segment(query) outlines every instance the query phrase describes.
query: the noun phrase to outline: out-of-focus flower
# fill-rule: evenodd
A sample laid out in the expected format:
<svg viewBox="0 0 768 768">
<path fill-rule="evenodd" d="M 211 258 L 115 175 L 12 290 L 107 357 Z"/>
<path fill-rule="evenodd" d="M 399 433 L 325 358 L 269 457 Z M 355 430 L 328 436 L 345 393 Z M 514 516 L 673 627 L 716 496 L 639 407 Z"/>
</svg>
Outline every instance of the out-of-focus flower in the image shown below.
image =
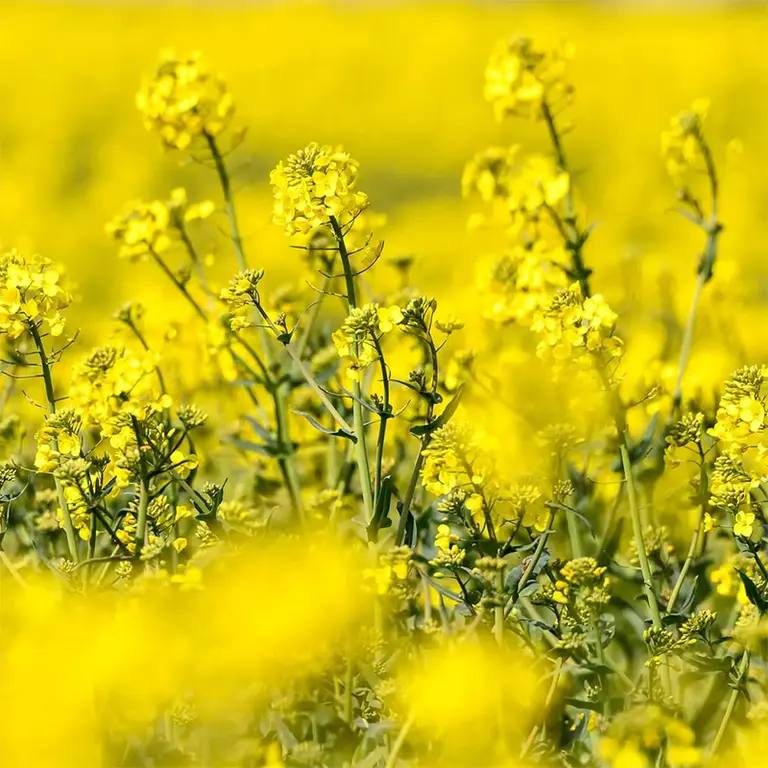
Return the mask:
<svg viewBox="0 0 768 768">
<path fill-rule="evenodd" d="M 233 99 L 223 79 L 210 71 L 197 52 L 186 58 L 179 57 L 172 50 L 162 53 L 161 62 L 153 78 L 144 85 L 137 95 L 136 102 L 138 109 L 143 113 L 147 129 L 157 131 L 165 148 L 183 150 L 189 148 L 194 140 L 204 134 L 214 137 L 227 128 L 234 111 Z"/>
</svg>

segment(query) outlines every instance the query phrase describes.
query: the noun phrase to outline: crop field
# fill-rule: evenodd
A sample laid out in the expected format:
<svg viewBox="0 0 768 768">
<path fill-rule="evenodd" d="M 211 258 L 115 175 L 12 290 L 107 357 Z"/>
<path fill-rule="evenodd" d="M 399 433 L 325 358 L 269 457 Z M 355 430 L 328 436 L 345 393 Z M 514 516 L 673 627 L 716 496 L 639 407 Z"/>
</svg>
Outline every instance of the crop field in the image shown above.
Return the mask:
<svg viewBox="0 0 768 768">
<path fill-rule="evenodd" d="M 768 31 L 765 3 L 393 2 L 0 2 L 0 710 L 0 764 L 5 768 L 663 768 L 763 766 L 768 744 Z"/>
</svg>

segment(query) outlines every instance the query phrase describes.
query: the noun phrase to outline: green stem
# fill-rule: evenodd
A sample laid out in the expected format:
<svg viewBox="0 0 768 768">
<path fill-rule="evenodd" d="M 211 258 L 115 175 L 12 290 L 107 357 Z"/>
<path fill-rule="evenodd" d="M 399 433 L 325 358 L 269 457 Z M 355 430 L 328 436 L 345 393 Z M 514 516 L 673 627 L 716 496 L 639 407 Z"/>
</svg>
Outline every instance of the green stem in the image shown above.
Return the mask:
<svg viewBox="0 0 768 768">
<path fill-rule="evenodd" d="M 554 150 L 556 164 L 559 171 L 569 175 L 569 186 L 565 198 L 565 224 L 567 229 L 566 238 L 566 245 L 571 254 L 574 276 L 578 280 L 583 298 L 588 298 L 591 294 L 589 279 L 591 272 L 585 266 L 582 252 L 584 237 L 578 230 L 576 224 L 575 209 L 572 195 L 570 174 L 564 150 L 555 124 L 554 117 L 546 100 L 542 105 L 542 115 Z"/>
<path fill-rule="evenodd" d="M 352 725 L 353 703 L 353 689 L 354 667 L 351 650 L 348 649 L 346 663 L 344 687 L 345 689 L 344 693 L 345 697 L 344 702 L 344 719 L 350 726 Z"/>
<path fill-rule="evenodd" d="M 414 722 L 414 716 L 411 714 L 401 728 L 395 741 L 385 764 L 385 768 L 394 768 L 396 764 L 398 756 L 402 748 L 410 730 Z"/>
<path fill-rule="evenodd" d="M 300 521 L 303 520 L 303 508 L 301 498 L 301 487 L 298 473 L 294 459 L 295 453 L 289 432 L 288 417 L 285 398 L 279 395 L 279 385 L 273 393 L 278 442 L 282 454 L 279 458 L 278 462 L 288 490 L 292 507 Z"/>
<path fill-rule="evenodd" d="M 353 419 L 354 433 L 357 438 L 355 448 L 357 465 L 363 500 L 366 522 L 370 523 L 373 516 L 373 494 L 369 466 L 365 427 L 362 406 L 359 401 L 362 396 L 360 383 L 356 380 L 353 384 Z M 341 227 L 335 217 L 331 216 L 329 220 L 338 248 L 344 272 L 349 312 L 357 308 L 356 293 L 353 272 Z"/>
<path fill-rule="evenodd" d="M 149 496 L 146 479 L 142 477 L 139 482 L 139 498 L 137 514 L 136 543 L 135 541 L 135 555 L 138 559 L 145 543 L 147 528 L 147 516 Z"/>
<path fill-rule="evenodd" d="M 499 597 L 499 604 L 494 607 L 494 636 L 496 641 L 499 646 L 503 646 L 504 642 L 504 623 L 505 619 L 504 606 L 501 602 L 504 588 L 504 573 L 503 569 L 498 572 L 496 582 L 496 587 Z"/>
<path fill-rule="evenodd" d="M 424 459 L 423 452 L 429 440 L 425 437 L 422 441 L 419 448 L 419 452 L 416 459 L 405 495 L 402 502 L 402 507 L 395 538 L 395 542 L 396 546 L 401 546 L 404 542 L 407 523 L 410 515 L 410 509 L 418 482 L 419 475 Z"/>
<path fill-rule="evenodd" d="M 231 236 L 235 251 L 239 269 L 243 271 L 247 270 L 247 265 L 238 224 L 229 175 L 225 163 L 214 136 L 206 131 L 203 132 L 213 159 L 219 179 L 225 203 L 225 210 L 228 218 Z"/>
<path fill-rule="evenodd" d="M 707 477 L 705 459 L 702 453 L 701 477 L 700 490 L 702 497 L 698 519 L 696 528 L 692 537 L 687 555 L 679 574 L 668 602 L 666 608 L 667 613 L 671 613 L 673 610 L 686 577 L 698 549 L 699 541 L 702 536 L 705 516 L 707 512 Z"/>
<path fill-rule="evenodd" d="M 626 444 L 620 445 L 620 451 L 627 487 L 627 492 L 634 537 L 643 578 L 643 586 L 654 625 L 659 628 L 663 627 L 661 617 L 653 586 L 652 575 L 644 544 L 642 529 L 638 508 L 632 469 Z"/>
<path fill-rule="evenodd" d="M 376 453 L 375 457 L 374 508 L 378 502 L 380 492 L 381 494 L 383 458 L 386 437 L 387 423 L 390 417 L 390 392 L 389 377 L 380 342 L 375 336 L 372 336 L 375 349 L 379 357 L 383 388 L 383 400 L 380 417 Z"/>
<path fill-rule="evenodd" d="M 48 414 L 56 413 L 56 401 L 51 371 L 44 345 L 37 326 L 34 321 L 29 321 L 28 327 L 32 336 L 39 357 L 47 404 Z M 70 556 L 74 563 L 78 563 L 77 537 L 64 493 L 64 489 L 60 480 L 54 474 L 54 482 L 59 506 L 62 512 L 65 533 Z M 56 439 L 52 441 L 52 449 L 58 453 L 58 444 Z"/>
<path fill-rule="evenodd" d="M 742 682 L 748 674 L 750 659 L 750 650 L 745 650 L 738 669 L 738 678 L 730 696 L 722 719 L 710 751 L 710 759 L 715 755 L 721 743 L 726 731 L 736 705 L 740 692 Z"/>
<path fill-rule="evenodd" d="M 556 515 L 556 509 L 551 509 L 547 523 L 545 532 L 540 535 L 533 555 L 531 558 L 518 583 L 504 608 L 504 618 L 509 615 L 517 602 L 520 592 L 524 589 L 543 553 Z"/>
<path fill-rule="evenodd" d="M 682 343 L 678 371 L 673 398 L 673 414 L 679 411 L 682 400 L 682 388 L 684 375 L 688 365 L 692 349 L 695 324 L 703 288 L 712 276 L 718 250 L 718 240 L 722 227 L 718 220 L 718 201 L 719 189 L 716 171 L 710 150 L 703 138 L 699 135 L 697 140 L 704 160 L 710 184 L 711 200 L 711 215 L 708 223 L 700 222 L 699 224 L 707 234 L 706 244 L 698 265 L 698 276 L 693 300 L 691 305 Z"/>
</svg>

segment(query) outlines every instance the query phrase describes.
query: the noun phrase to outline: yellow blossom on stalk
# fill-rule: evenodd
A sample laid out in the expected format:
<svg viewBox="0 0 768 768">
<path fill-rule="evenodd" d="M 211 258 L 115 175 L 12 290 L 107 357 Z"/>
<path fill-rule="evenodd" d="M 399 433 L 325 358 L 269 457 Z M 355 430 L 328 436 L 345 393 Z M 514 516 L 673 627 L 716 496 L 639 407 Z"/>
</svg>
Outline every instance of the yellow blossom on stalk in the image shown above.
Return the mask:
<svg viewBox="0 0 768 768">
<path fill-rule="evenodd" d="M 559 264 L 566 264 L 566 254 L 562 248 L 550 248 L 543 240 L 537 240 L 529 247 L 516 245 L 494 260 L 481 279 L 479 289 L 488 301 L 484 313 L 485 317 L 498 323 L 518 322 L 526 325 L 530 324 L 534 313 L 550 302 L 553 293 L 568 286 L 568 278 Z"/>
<path fill-rule="evenodd" d="M 679 114 L 671 120 L 670 128 L 662 133 L 661 142 L 662 152 L 669 175 L 677 185 L 682 185 L 684 176 L 690 171 L 698 169 L 703 162 L 702 145 L 702 126 L 709 107 L 709 101 L 705 99 L 698 99 L 692 106 L 690 110 Z"/>
<path fill-rule="evenodd" d="M 61 269 L 49 260 L 39 256 L 28 257 L 15 250 L 0 255 L 0 332 L 12 339 L 20 337 L 34 323 L 36 327 L 46 327 L 52 336 L 59 336 L 63 332 L 64 318 L 59 312 L 71 303 L 72 296 L 61 284 Z"/>
<path fill-rule="evenodd" d="M 488 506 L 493 506 L 497 483 L 492 479 L 493 469 L 492 458 L 480 438 L 468 425 L 450 422 L 434 432 L 427 448 L 423 450 L 424 462 L 421 472 L 422 482 L 426 490 L 436 496 L 444 495 L 458 489 L 464 491 L 460 501 L 469 513 L 477 529 L 488 535 L 488 518 L 495 523 L 502 521 Z"/>
<path fill-rule="evenodd" d="M 466 166 L 462 178 L 462 190 L 465 198 L 477 193 L 482 201 L 493 204 L 493 219 L 506 219 L 513 234 L 528 232 L 534 240 L 538 233 L 537 224 L 543 212 L 561 218 L 565 215 L 561 205 L 570 190 L 570 176 L 559 169 L 551 158 L 540 155 L 534 155 L 518 158 L 518 146 L 506 149 L 493 148 L 480 153 Z M 470 220 L 471 224 L 478 220 L 476 215 Z"/>
<path fill-rule="evenodd" d="M 258 286 L 264 275 L 264 270 L 256 270 L 250 269 L 238 273 L 230 282 L 227 288 L 221 290 L 219 298 L 225 303 L 230 314 L 230 327 L 236 331 L 248 326 L 251 324 L 250 318 L 256 305 L 260 300 Z"/>
<path fill-rule="evenodd" d="M 284 226 L 288 235 L 309 233 L 313 228 L 328 223 L 331 218 L 351 217 L 363 211 L 369 202 L 364 192 L 356 191 L 358 163 L 340 148 L 334 149 L 329 146 L 321 146 L 313 142 L 284 161 L 280 161 L 270 175 L 274 198 L 273 219 L 276 224 Z"/>
<path fill-rule="evenodd" d="M 403 319 L 403 312 L 398 306 L 382 307 L 374 303 L 353 309 L 340 328 L 333 333 L 332 339 L 339 355 L 346 363 L 348 376 L 354 380 L 359 380 L 363 372 L 368 366 L 379 358 L 377 347 L 382 336 L 395 328 Z"/>
<path fill-rule="evenodd" d="M 603 354 L 610 358 L 621 356 L 622 342 L 614 334 L 617 317 L 600 294 L 583 299 L 578 285 L 575 284 L 554 294 L 548 305 L 535 313 L 531 328 L 542 336 L 537 352 L 541 357 L 551 353 L 556 362 L 574 359 L 590 360 L 592 355 Z"/>
<path fill-rule="evenodd" d="M 736 515 L 733 531 L 735 535 L 749 538 L 752 533 L 756 515 L 752 512 L 739 511 Z"/>
<path fill-rule="evenodd" d="M 169 395 L 159 393 L 155 372 L 158 364 L 158 356 L 150 352 L 136 353 L 122 346 L 107 346 L 96 349 L 81 363 L 75 367 L 69 394 L 70 401 L 86 426 L 100 426 L 105 436 L 119 433 L 114 426 L 108 426 L 112 418 L 120 414 L 141 415 L 144 411 L 159 412 L 169 407 L 172 402 Z"/>
<path fill-rule="evenodd" d="M 43 428 L 39 430 L 36 436 L 37 444 L 37 450 L 35 458 L 35 467 L 41 472 L 52 472 L 57 469 L 61 461 L 71 457 L 80 456 L 81 444 L 80 430 L 82 425 L 82 418 L 71 408 L 63 408 L 58 411 L 47 415 Z"/>
<path fill-rule="evenodd" d="M 492 104 L 496 119 L 500 120 L 509 115 L 518 115 L 536 118 L 541 117 L 544 103 L 554 108 L 572 96 L 573 88 L 564 78 L 567 65 L 573 54 L 573 46 L 569 43 L 556 50 L 539 50 L 529 38 L 519 37 L 498 42 L 485 70 L 485 99 Z"/>
<path fill-rule="evenodd" d="M 166 148 L 183 150 L 188 148 L 194 139 L 203 136 L 215 137 L 228 127 L 234 111 L 233 99 L 223 79 L 210 71 L 197 52 L 186 58 L 180 58 L 172 51 L 166 51 L 161 56 L 161 62 L 153 78 L 144 85 L 136 96 L 136 105 L 143 114 L 146 128 L 157 132 Z"/>
<path fill-rule="evenodd" d="M 158 255 L 168 250 L 182 236 L 185 223 L 206 219 L 215 211 L 215 206 L 210 200 L 188 205 L 186 189 L 179 188 L 172 190 L 169 200 L 157 200 L 149 202 L 136 201 L 126 206 L 125 211 L 107 224 L 105 229 L 108 236 L 120 243 L 119 257 L 134 260 L 152 254 Z"/>
<path fill-rule="evenodd" d="M 708 433 L 723 443 L 745 446 L 755 443 L 755 436 L 765 428 L 765 394 L 763 390 L 764 383 L 768 377 L 768 368 L 764 366 L 744 366 L 733 373 L 725 383 L 724 392 L 719 403 L 714 427 Z"/>
</svg>

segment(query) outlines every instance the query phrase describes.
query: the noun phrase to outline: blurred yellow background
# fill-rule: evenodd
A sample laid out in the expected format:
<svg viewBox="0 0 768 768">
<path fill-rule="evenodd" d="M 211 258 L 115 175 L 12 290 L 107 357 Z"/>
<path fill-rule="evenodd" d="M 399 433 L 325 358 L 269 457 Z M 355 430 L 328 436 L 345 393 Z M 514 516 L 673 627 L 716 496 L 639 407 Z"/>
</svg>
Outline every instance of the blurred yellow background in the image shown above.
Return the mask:
<svg viewBox="0 0 768 768">
<path fill-rule="evenodd" d="M 93 341 L 95 325 L 129 297 L 182 309 L 152 265 L 120 262 L 102 227 L 129 199 L 165 197 L 173 186 L 186 185 L 192 198 L 219 197 L 214 173 L 161 151 L 156 138 L 145 131 L 133 99 L 143 77 L 152 73 L 161 47 L 199 51 L 228 81 L 236 100 L 237 122 L 250 128 L 244 146 L 232 157 L 243 228 L 252 266 L 265 266 L 279 281 L 290 276 L 297 257 L 271 219 L 268 173 L 277 160 L 312 140 L 343 145 L 361 162 L 361 187 L 389 221 L 384 235 L 389 255 L 408 252 L 418 255 L 417 282 L 461 315 L 477 312 L 466 293 L 478 256 L 504 241 L 466 232 L 468 206 L 460 200 L 459 179 L 464 162 L 488 144 L 521 142 L 531 150 L 547 150 L 542 126 L 517 119 L 497 125 L 482 97 L 483 68 L 497 38 L 524 33 L 547 44 L 570 40 L 577 46 L 571 75 L 577 91 L 566 147 L 588 220 L 598 222 L 586 256 L 596 271 L 592 284 L 605 293 L 622 317 L 623 335 L 658 342 L 669 319 L 684 320 L 693 289 L 701 233 L 671 211 L 675 195 L 660 158 L 659 136 L 671 117 L 702 95 L 713 100 L 707 129 L 723 179 L 722 219 L 727 224 L 715 281 L 705 295 L 693 369 L 705 366 L 715 382 L 738 356 L 764 359 L 763 335 L 753 330 L 765 320 L 766 265 L 768 126 L 768 12 L 765 7 L 672 6 L 487 3 L 303 4 L 57 4 L 0 3 L 0 245 L 38 251 L 67 265 L 83 300 L 74 320 L 85 325 L 84 339 Z M 726 145 L 738 136 L 745 150 L 740 162 L 729 162 Z M 220 248 L 221 282 L 236 269 L 231 255 Z M 707 308 L 718 300 L 723 308 L 716 323 Z M 732 325 L 734 301 L 739 304 L 739 327 Z"/>
</svg>

